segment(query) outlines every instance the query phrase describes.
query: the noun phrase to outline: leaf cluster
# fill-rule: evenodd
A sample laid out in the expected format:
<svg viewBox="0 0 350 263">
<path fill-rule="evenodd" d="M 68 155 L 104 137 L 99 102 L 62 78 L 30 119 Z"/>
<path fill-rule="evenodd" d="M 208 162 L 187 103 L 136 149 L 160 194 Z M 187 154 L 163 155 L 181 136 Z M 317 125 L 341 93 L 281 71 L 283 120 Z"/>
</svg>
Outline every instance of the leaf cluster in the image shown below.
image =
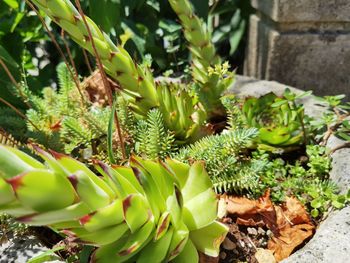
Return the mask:
<svg viewBox="0 0 350 263">
<path fill-rule="evenodd" d="M 98 146 L 98 141 L 101 137 L 105 137 L 107 132 L 108 119 L 111 111 L 108 107 L 104 108 L 83 101 L 75 85 L 71 75 L 66 65 L 62 63 L 57 68 L 59 86 L 57 91 L 49 87 L 43 89 L 41 97 L 32 94 L 28 89 L 24 88 L 24 92 L 27 94 L 29 102 L 33 108 L 27 110 L 26 115 L 28 119 L 28 126 L 29 132 L 28 136 L 36 142 L 54 150 L 70 153 L 76 150 L 80 147 L 89 148 L 92 152 L 96 152 L 95 148 Z"/>
<path fill-rule="evenodd" d="M 146 158 L 151 159 L 163 159 L 170 155 L 176 148 L 174 135 L 170 131 L 165 128 L 164 122 L 162 114 L 159 109 L 153 109 L 148 112 L 147 120 L 139 120 L 136 124 L 135 148 L 135 152 L 140 155 Z"/>
<path fill-rule="evenodd" d="M 253 191 L 258 185 L 259 176 L 263 169 L 265 162 L 261 162 L 257 159 L 253 159 L 247 158 L 248 149 L 254 144 L 253 141 L 258 134 L 257 129 L 252 128 L 225 132 L 219 135 L 214 135 L 206 137 L 198 141 L 193 144 L 183 148 L 175 156 L 175 158 L 184 161 L 190 161 L 200 160 L 205 161 L 207 170 L 210 177 L 217 192 L 225 192 L 248 193 Z"/>
<path fill-rule="evenodd" d="M 331 134 L 333 134 L 339 138 L 347 142 L 350 142 L 350 124 L 349 120 L 350 112 L 350 102 L 342 103 L 342 101 L 345 97 L 345 95 L 338 95 L 334 96 L 316 97 L 324 108 L 323 112 L 322 117 L 316 120 L 312 120 L 310 124 L 312 132 L 314 133 L 317 140 L 323 144 L 326 144 Z"/>
<path fill-rule="evenodd" d="M 331 160 L 326 151 L 325 147 L 317 145 L 308 145 L 306 151 L 306 156 L 295 161 L 285 160 L 281 158 L 272 159 L 265 151 L 258 151 L 254 153 L 255 157 L 267 160 L 268 162 L 260 179 L 260 189 L 255 193 L 258 195 L 262 194 L 267 188 L 271 189 L 271 197 L 274 202 L 283 202 L 287 196 L 295 196 L 310 210 L 312 217 L 318 217 L 324 214 L 330 207 L 341 208 L 348 202 L 344 195 L 339 195 L 339 190 L 335 183 L 329 180 L 329 173 L 331 169 Z"/>
</svg>

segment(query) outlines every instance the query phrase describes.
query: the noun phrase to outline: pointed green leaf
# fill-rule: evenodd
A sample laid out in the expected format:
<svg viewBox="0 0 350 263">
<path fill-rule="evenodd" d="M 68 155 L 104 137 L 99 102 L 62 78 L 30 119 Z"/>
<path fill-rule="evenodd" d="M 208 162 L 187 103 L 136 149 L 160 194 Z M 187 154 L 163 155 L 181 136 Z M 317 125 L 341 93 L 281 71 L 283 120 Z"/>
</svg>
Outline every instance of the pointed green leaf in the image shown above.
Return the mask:
<svg viewBox="0 0 350 263">
<path fill-rule="evenodd" d="M 71 183 L 75 189 L 81 201 L 87 204 L 88 207 L 93 211 L 100 208 L 104 207 L 110 204 L 111 200 L 110 196 L 100 187 L 83 171 L 77 171 L 76 173 L 71 175 L 68 177 Z"/>
<path fill-rule="evenodd" d="M 75 234 L 75 238 L 76 236 L 81 242 L 85 244 L 96 245 L 105 245 L 110 244 L 121 238 L 128 230 L 128 227 L 126 223 L 121 224 L 108 227 L 92 232 L 90 232 L 82 228 L 74 229 L 70 229 L 69 232 L 71 232 Z M 67 233 L 68 232 L 62 231 L 63 233 Z"/>
<path fill-rule="evenodd" d="M 41 170 L 32 170 L 32 171 L 19 175 L 8 180 L 16 194 L 18 200 L 24 205 L 40 212 L 53 211 L 51 210 L 61 209 L 74 203 L 76 197 L 75 192 L 68 179 L 57 175 L 49 171 Z"/>
<path fill-rule="evenodd" d="M 151 215 L 150 208 L 147 202 L 147 201 L 148 200 L 141 195 L 137 194 L 133 194 L 126 197 L 123 201 L 123 210 L 124 218 L 130 229 L 131 233 L 135 233 L 139 228 L 143 226 L 150 217 Z"/>
<path fill-rule="evenodd" d="M 109 205 L 95 211 L 80 218 L 80 222 L 84 227 L 87 230 L 91 232 L 107 227 L 117 224 L 119 224 L 123 222 L 124 218 L 122 211 L 123 211 L 123 207 L 121 199 L 118 199 Z"/>
<path fill-rule="evenodd" d="M 148 243 L 147 246 L 142 249 L 136 262 L 139 263 L 162 262 L 164 262 L 163 261 L 167 255 L 170 243 L 172 238 L 173 232 L 173 228 L 169 228 L 166 232 L 160 239 L 155 241 L 153 240 Z"/>
</svg>

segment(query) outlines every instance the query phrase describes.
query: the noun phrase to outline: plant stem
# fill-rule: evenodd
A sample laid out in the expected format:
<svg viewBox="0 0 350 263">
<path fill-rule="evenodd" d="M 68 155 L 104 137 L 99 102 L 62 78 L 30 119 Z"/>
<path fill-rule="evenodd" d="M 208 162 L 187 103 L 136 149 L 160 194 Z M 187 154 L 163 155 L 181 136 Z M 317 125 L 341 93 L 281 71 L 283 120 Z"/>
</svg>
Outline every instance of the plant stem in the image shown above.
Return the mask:
<svg viewBox="0 0 350 263">
<path fill-rule="evenodd" d="M 112 90 L 109 82 L 108 81 L 105 73 L 103 67 L 99 54 L 96 49 L 96 48 L 92 35 L 90 28 L 87 22 L 79 0 L 75 0 L 78 10 L 82 18 L 88 33 L 89 37 L 89 39 L 91 42 L 92 47 L 95 54 L 97 65 L 99 69 L 102 78 L 103 84 L 106 90 L 109 103 L 109 104 L 112 109 L 113 103 L 113 99 Z M 123 137 L 121 131 L 119 120 L 117 113 L 115 111 L 114 116 L 115 124 L 117 129 L 118 137 L 120 142 L 120 146 L 122 151 L 122 155 L 123 159 L 126 159 L 126 154 L 124 142 Z"/>
<path fill-rule="evenodd" d="M 88 56 L 85 50 L 83 48 L 82 50 L 85 61 L 86 64 L 91 75 L 93 72 Z"/>
<path fill-rule="evenodd" d="M 65 32 L 62 28 L 61 33 L 61 37 L 66 49 L 70 62 L 74 70 L 75 76 L 79 84 L 79 88 L 80 87 L 80 83 L 77 69 L 73 58 L 68 44 L 66 40 L 65 39 Z"/>
<path fill-rule="evenodd" d="M 11 81 L 18 91 L 20 96 L 22 97 L 23 101 L 28 107 L 28 108 L 32 108 L 30 104 L 27 102 L 27 98 L 26 97 L 23 93 L 20 87 L 20 86 L 15 79 L 6 65 L 2 59 L 0 57 L 0 63 L 6 73 Z"/>
<path fill-rule="evenodd" d="M 0 101 L 9 107 L 17 113 L 15 114 L 17 114 L 22 118 L 30 123 L 36 130 L 40 131 L 40 130 L 31 120 L 27 118 L 27 116 L 17 109 L 17 108 L 7 101 L 0 97 Z"/>
<path fill-rule="evenodd" d="M 55 37 L 49 29 L 45 22 L 43 18 L 40 14 L 39 12 L 29 0 L 25 0 L 25 1 L 29 6 L 37 15 L 44 27 L 55 46 L 58 51 L 62 57 L 69 71 L 78 90 L 82 100 L 82 105 L 84 104 L 85 100 L 82 92 L 79 85 L 79 80 L 77 79 L 72 71 L 70 66 L 62 50 L 56 40 Z"/>
</svg>

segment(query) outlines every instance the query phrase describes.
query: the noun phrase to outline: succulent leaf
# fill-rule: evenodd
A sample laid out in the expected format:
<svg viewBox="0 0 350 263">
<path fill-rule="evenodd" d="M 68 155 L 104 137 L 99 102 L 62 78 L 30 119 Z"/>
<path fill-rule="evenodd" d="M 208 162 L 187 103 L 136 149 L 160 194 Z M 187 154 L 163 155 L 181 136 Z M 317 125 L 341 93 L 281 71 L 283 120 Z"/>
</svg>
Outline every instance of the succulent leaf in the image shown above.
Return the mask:
<svg viewBox="0 0 350 263">
<path fill-rule="evenodd" d="M 180 254 L 173 260 L 172 261 L 172 262 L 177 263 L 186 263 L 199 262 L 199 256 L 196 248 L 191 240 L 189 238 L 186 243 Z"/>
</svg>

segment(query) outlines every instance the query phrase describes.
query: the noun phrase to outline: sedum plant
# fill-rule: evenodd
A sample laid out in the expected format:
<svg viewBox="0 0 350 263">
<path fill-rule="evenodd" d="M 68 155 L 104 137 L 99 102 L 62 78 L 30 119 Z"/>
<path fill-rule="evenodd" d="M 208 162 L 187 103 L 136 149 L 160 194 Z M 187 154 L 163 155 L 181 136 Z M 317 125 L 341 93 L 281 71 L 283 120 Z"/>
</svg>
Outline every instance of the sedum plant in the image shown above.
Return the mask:
<svg viewBox="0 0 350 263">
<path fill-rule="evenodd" d="M 334 182 L 329 179 L 329 173 L 331 169 L 331 159 L 327 153 L 325 146 L 315 145 L 306 145 L 306 157 L 303 162 L 302 159 L 293 161 L 280 158 L 271 159 L 267 153 L 259 150 L 253 153 L 253 156 L 258 159 L 265 160 L 267 164 L 262 175 L 260 178 L 259 187 L 254 190 L 257 197 L 263 194 L 267 189 L 271 189 L 271 199 L 275 202 L 283 202 L 287 196 L 294 196 L 306 206 L 312 217 L 320 219 L 331 207 L 338 209 L 343 208 L 349 201 L 350 194 L 339 194 L 339 188 Z"/>
<path fill-rule="evenodd" d="M 0 212 L 4 212 L 16 217 L 18 221 L 35 226 L 47 226 L 79 243 L 91 245 L 97 247 L 92 256 L 93 262 L 198 262 L 198 251 L 210 256 L 218 256 L 220 245 L 228 230 L 226 226 L 216 221 L 217 213 L 217 200 L 208 176 L 202 162 L 195 162 L 191 166 L 169 159 L 164 162 L 147 161 L 136 157 L 131 158 L 129 167 L 109 166 L 99 161 L 95 161 L 95 169 L 103 175 L 99 177 L 83 164 L 70 157 L 52 151 L 52 155 L 36 147 L 36 151 L 46 161 L 45 165 L 16 149 L 0 145 Z"/>
<path fill-rule="evenodd" d="M 42 96 L 38 96 L 31 93 L 27 87 L 23 87 L 24 92 L 27 96 L 28 102 L 32 107 L 26 111 L 27 123 L 28 130 L 27 137 L 34 141 L 51 149 L 69 154 L 82 148 L 90 150 L 93 154 L 97 154 L 97 148 L 103 148 L 98 145 L 100 144 L 104 146 L 105 142 L 104 138 L 107 133 L 108 121 L 111 114 L 110 108 L 92 104 L 87 99 L 87 95 L 84 94 L 84 103 L 79 95 L 71 75 L 66 65 L 62 63 L 57 66 L 57 73 L 59 85 L 57 91 L 48 86 L 42 90 Z"/>
<path fill-rule="evenodd" d="M 258 135 L 258 130 L 254 128 L 248 129 L 238 129 L 234 131 L 226 131 L 219 135 L 208 136 L 186 147 L 181 148 L 179 152 L 173 156 L 178 160 L 185 161 L 201 160 L 205 161 L 207 170 L 216 192 L 220 193 L 227 192 L 232 192 L 240 194 L 253 193 L 258 186 L 259 176 L 264 170 L 266 162 L 258 159 L 251 159 L 243 156 L 247 154 L 249 148 L 254 146 L 254 140 Z"/>
</svg>

